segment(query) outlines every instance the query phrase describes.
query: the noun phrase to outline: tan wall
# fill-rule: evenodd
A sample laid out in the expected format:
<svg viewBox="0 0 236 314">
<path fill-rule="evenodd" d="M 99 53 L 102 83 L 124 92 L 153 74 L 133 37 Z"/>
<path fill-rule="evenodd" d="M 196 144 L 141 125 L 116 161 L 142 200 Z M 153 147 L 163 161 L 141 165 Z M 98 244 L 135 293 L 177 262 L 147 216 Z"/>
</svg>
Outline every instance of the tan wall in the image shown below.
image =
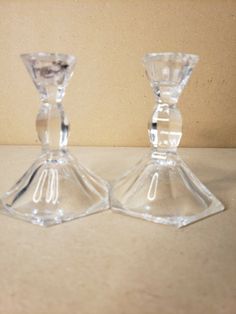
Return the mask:
<svg viewBox="0 0 236 314">
<path fill-rule="evenodd" d="M 64 104 L 72 125 L 70 144 L 92 145 L 144 146 L 148 144 L 146 128 L 152 110 L 153 98 L 141 62 L 143 54 L 150 51 L 179 51 L 199 54 L 201 59 L 193 74 L 190 82 L 181 97 L 180 104 L 184 120 L 182 146 L 196 147 L 236 147 L 236 90 L 235 85 L 236 61 L 236 1 L 212 0 L 101 0 L 47 1 L 39 0 L 22 1 L 0 0 L 0 123 L 0 144 L 32 144 L 38 142 L 35 130 L 35 118 L 39 105 L 38 95 L 19 57 L 21 52 L 46 51 L 54 51 L 74 54 L 78 58 L 75 73 L 68 88 Z"/>
</svg>

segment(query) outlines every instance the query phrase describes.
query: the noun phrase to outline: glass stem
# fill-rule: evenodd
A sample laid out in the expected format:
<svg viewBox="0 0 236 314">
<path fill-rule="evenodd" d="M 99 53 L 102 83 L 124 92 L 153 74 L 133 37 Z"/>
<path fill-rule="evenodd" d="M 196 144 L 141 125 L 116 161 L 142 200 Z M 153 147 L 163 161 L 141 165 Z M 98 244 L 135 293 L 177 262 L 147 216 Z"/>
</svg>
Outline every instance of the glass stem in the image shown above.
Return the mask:
<svg viewBox="0 0 236 314">
<path fill-rule="evenodd" d="M 42 151 L 45 152 L 60 152 L 58 151 L 65 152 L 67 149 L 68 138 L 69 132 L 69 122 L 64 112 L 63 106 L 61 103 L 55 102 L 56 103 L 43 102 L 38 113 L 36 121 L 36 127 L 39 139 L 42 145 Z"/>
<path fill-rule="evenodd" d="M 163 103 L 158 97 L 155 105 L 153 113 L 149 122 L 148 130 L 150 143 L 151 143 L 154 158 L 157 154 L 160 155 L 165 156 L 169 153 L 176 153 L 177 148 L 180 142 L 182 134 L 182 119 L 181 114 L 176 104 L 171 104 Z"/>
</svg>

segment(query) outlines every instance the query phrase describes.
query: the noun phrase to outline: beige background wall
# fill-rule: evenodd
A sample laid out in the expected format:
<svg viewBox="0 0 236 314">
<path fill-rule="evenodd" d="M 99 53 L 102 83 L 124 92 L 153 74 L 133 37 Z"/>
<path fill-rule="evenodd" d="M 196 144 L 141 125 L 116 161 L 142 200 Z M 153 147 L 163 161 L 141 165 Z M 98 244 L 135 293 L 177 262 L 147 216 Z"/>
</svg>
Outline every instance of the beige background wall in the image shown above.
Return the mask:
<svg viewBox="0 0 236 314">
<path fill-rule="evenodd" d="M 143 54 L 150 51 L 180 51 L 200 54 L 201 59 L 193 74 L 191 80 L 179 101 L 184 120 L 184 134 L 181 144 L 188 147 L 236 147 L 236 90 L 235 86 L 236 60 L 236 1 L 216 0 L 96 0 L 56 0 L 37 0 L 23 1 L 0 0 L 0 123 L 0 144 L 33 144 L 38 142 L 35 130 L 35 118 L 39 105 L 38 95 L 19 57 L 21 52 L 46 51 L 54 51 L 74 54 L 78 58 L 75 73 L 68 88 L 64 104 L 72 125 L 70 144 L 91 145 L 148 146 L 147 131 L 147 122 L 152 111 L 153 99 L 141 62 Z"/>
</svg>

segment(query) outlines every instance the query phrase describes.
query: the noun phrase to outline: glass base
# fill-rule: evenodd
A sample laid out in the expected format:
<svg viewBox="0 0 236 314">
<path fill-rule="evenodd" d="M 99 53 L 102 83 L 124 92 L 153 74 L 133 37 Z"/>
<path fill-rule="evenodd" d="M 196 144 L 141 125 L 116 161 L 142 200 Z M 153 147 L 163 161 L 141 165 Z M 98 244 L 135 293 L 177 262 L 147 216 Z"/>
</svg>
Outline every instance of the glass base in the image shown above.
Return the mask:
<svg viewBox="0 0 236 314">
<path fill-rule="evenodd" d="M 9 192 L 5 193 L 1 200 L 3 212 L 17 218 L 25 220 L 29 222 L 43 226 L 48 226 L 62 223 L 67 221 L 99 212 L 109 208 L 109 189 L 108 184 L 80 165 L 69 152 L 59 152 L 49 152 L 41 155 Z"/>
<path fill-rule="evenodd" d="M 157 223 L 172 225 L 179 227 L 185 226 L 189 224 L 221 211 L 225 208 L 223 205 L 196 177 L 178 155 L 172 153 L 164 154 L 153 153 L 151 158 L 149 156 L 137 164 L 132 170 L 128 172 L 114 184 L 111 194 L 112 206 L 114 210 L 136 217 Z"/>
</svg>

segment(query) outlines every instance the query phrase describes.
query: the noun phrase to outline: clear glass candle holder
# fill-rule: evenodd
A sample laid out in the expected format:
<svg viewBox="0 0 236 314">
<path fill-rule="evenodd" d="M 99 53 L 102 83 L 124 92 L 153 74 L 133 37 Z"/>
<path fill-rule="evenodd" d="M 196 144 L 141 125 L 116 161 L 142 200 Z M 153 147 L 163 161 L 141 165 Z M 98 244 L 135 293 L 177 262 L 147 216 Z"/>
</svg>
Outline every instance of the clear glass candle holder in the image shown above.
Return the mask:
<svg viewBox="0 0 236 314">
<path fill-rule="evenodd" d="M 182 119 L 181 114 L 178 108 L 178 100 L 191 75 L 193 69 L 199 60 L 197 55 L 178 53 L 148 53 L 144 58 L 144 64 L 147 76 L 151 85 L 155 99 L 154 109 L 149 123 L 148 130 L 151 147 L 150 153 L 133 168 L 126 173 L 114 183 L 111 194 L 112 204 L 114 210 L 136 217 L 157 223 L 172 225 L 179 227 L 184 226 L 208 216 L 222 211 L 224 207 L 222 203 L 204 186 L 183 161 L 177 153 L 182 134 Z"/>
<path fill-rule="evenodd" d="M 69 152 L 67 147 L 69 131 L 69 122 L 63 108 L 62 102 L 67 84 L 72 75 L 76 60 L 74 56 L 55 53 L 34 53 L 20 55 L 40 95 L 41 105 L 36 121 L 36 127 L 39 139 L 42 145 L 42 150 L 40 156 L 10 190 L 3 195 L 1 201 L 4 212 L 16 218 L 22 219 L 35 224 L 46 226 L 57 224 L 81 217 L 96 213 L 109 208 L 109 188 L 107 183 L 100 178 L 96 176 L 77 162 L 76 158 Z"/>
</svg>

